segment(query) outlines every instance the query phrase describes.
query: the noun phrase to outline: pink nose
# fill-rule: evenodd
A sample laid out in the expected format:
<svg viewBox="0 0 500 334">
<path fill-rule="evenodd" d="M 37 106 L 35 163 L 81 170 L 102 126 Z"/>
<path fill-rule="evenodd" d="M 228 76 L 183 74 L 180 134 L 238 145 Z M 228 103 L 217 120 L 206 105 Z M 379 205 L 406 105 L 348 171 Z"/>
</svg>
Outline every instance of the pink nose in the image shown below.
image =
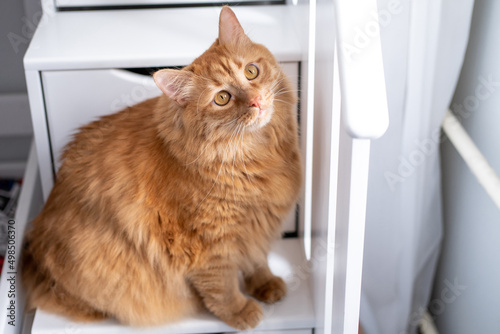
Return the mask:
<svg viewBox="0 0 500 334">
<path fill-rule="evenodd" d="M 260 109 L 261 109 L 261 100 L 260 96 L 256 96 L 252 98 L 251 98 L 249 102 L 249 106 L 252 107 L 256 107 Z"/>
</svg>

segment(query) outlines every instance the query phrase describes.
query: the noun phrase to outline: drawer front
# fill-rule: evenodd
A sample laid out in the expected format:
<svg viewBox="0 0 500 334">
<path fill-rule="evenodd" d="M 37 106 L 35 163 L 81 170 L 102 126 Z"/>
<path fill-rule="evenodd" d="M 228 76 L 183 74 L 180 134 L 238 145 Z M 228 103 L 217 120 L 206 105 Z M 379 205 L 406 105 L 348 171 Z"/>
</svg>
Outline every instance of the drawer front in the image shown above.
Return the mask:
<svg viewBox="0 0 500 334">
<path fill-rule="evenodd" d="M 103 70 L 65 71 L 43 72 L 42 79 L 51 146 L 54 168 L 56 172 L 60 166 L 60 157 L 64 148 L 78 128 L 104 115 L 108 115 L 152 97 L 158 96 L 162 93 L 156 86 L 152 78 L 124 70 Z"/>
<path fill-rule="evenodd" d="M 48 127 L 50 139 L 51 150 L 54 172 L 60 168 L 60 158 L 64 147 L 78 128 L 96 119 L 101 116 L 111 114 L 120 110 L 161 94 L 151 76 L 143 75 L 120 69 L 103 69 L 99 70 L 53 71 L 42 72 L 42 80 Z M 281 63 L 284 70 L 298 89 L 299 62 Z M 294 234 L 297 232 L 296 223 L 296 210 L 292 209 L 284 224 L 284 233 Z"/>
</svg>

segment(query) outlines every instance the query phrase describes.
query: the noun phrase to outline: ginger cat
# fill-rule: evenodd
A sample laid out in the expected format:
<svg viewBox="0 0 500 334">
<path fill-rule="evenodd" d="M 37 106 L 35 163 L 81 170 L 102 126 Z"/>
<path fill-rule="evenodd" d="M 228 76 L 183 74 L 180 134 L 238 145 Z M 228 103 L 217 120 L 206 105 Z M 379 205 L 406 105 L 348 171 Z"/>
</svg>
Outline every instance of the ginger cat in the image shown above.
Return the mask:
<svg viewBox="0 0 500 334">
<path fill-rule="evenodd" d="M 23 256 L 22 279 L 28 294 L 28 308 L 36 307 L 84 321 L 113 317 L 122 323 L 134 326 L 150 326 L 176 320 L 205 308 L 232 327 L 240 330 L 254 328 L 262 319 L 262 309 L 258 302 L 273 303 L 286 296 L 286 286 L 283 280 L 269 272 L 267 257 L 271 242 L 280 235 L 281 221 L 296 203 L 302 179 L 294 89 L 270 52 L 263 46 L 252 42 L 245 34 L 235 15 L 228 6 L 221 10 L 218 38 L 208 50 L 182 70 L 165 69 L 154 73 L 154 80 L 164 94 L 82 127 L 65 149 L 54 187 L 42 211 L 36 218 L 27 236 Z M 237 277 L 241 271 L 246 295 L 240 289 Z"/>
</svg>

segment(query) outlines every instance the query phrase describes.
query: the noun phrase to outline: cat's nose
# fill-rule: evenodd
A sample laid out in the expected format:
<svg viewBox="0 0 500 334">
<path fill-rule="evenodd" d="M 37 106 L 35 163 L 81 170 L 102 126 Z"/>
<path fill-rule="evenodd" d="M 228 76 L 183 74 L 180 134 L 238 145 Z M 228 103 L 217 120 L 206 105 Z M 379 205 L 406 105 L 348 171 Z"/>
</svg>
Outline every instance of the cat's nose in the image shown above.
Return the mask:
<svg viewBox="0 0 500 334">
<path fill-rule="evenodd" d="M 256 96 L 252 98 L 251 98 L 249 102 L 249 107 L 256 107 L 260 109 L 261 109 L 261 98 L 260 96 Z"/>
</svg>

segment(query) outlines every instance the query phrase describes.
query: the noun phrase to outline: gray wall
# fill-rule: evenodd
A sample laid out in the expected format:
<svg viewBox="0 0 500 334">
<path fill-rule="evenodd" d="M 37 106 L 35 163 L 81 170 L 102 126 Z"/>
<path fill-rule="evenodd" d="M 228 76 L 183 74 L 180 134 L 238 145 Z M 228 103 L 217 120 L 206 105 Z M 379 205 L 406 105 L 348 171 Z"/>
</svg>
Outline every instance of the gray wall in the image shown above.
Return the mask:
<svg viewBox="0 0 500 334">
<path fill-rule="evenodd" d="M 500 333 L 500 211 L 487 195 L 448 140 L 445 140 L 442 146 L 442 161 L 445 233 L 442 256 L 436 278 L 434 291 L 430 306 L 440 333 L 445 334 Z M 452 109 L 476 144 L 496 171 L 500 176 L 500 0 L 476 0 L 474 11 L 469 45 L 460 79 L 452 104 Z"/>
<path fill-rule="evenodd" d="M 23 61 L 23 57 L 42 14 L 41 4 L 40 0 L 0 0 L 0 94 L 21 93 L 26 91 L 26 86 L 24 76 Z M 52 0 L 43 0 L 47 2 Z"/>
<path fill-rule="evenodd" d="M 0 7 L 0 177 L 7 177 L 22 175 L 23 164 L 26 160 L 31 142 L 31 119 L 26 91 L 26 86 L 23 65 L 23 57 L 42 14 L 40 0 L 0 0 Z M 11 163 L 15 163 L 17 167 L 12 167 Z"/>
<path fill-rule="evenodd" d="M 42 13 L 40 0 L 0 0 L 0 94 L 17 93 L 26 92 L 26 87 L 22 59 Z"/>
<path fill-rule="evenodd" d="M 22 61 L 22 57 L 26 50 L 28 41 L 30 36 L 31 30 L 28 25 L 29 21 L 25 15 L 24 6 L 23 1 L 15 0 L 1 0 L 0 5 L 0 94 L 20 92 L 26 91 Z"/>
</svg>

